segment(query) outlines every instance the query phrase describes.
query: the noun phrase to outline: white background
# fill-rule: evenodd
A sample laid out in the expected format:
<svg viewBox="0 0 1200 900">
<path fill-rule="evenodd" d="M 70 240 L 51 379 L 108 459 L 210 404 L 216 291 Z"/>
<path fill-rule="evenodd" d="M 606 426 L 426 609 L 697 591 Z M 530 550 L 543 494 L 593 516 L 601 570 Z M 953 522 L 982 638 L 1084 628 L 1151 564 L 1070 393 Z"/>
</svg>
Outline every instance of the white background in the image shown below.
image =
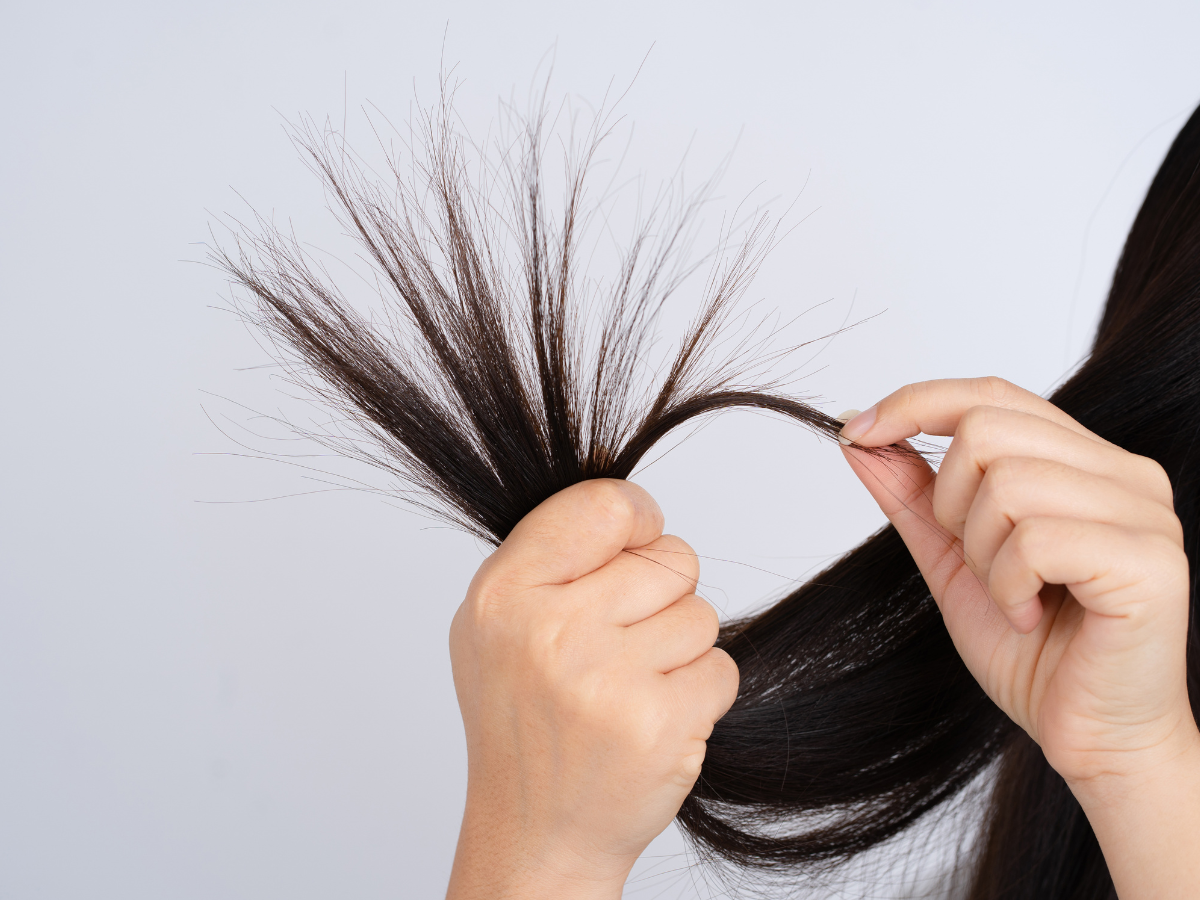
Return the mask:
<svg viewBox="0 0 1200 900">
<path fill-rule="evenodd" d="M 804 220 L 770 259 L 749 297 L 789 317 L 831 299 L 797 334 L 811 337 L 845 318 L 883 314 L 836 340 L 809 369 L 802 387 L 832 411 L 866 406 L 902 383 L 931 377 L 996 374 L 1045 393 L 1084 353 L 1125 231 L 1164 150 L 1200 94 L 1200 7 L 1190 3 L 1050 4 L 848 3 L 146 3 L 5 3 L 0 28 L 0 410 L 0 898 L 436 898 L 445 887 L 463 798 L 465 758 L 444 640 L 449 620 L 483 551 L 475 542 L 365 494 L 333 493 L 251 502 L 314 487 L 280 463 L 205 454 L 239 450 L 206 415 L 232 434 L 254 422 L 230 401 L 271 409 L 276 387 L 261 349 L 228 312 L 221 275 L 201 265 L 210 222 L 249 203 L 295 221 L 316 243 L 336 237 L 280 123 L 302 112 L 342 122 L 368 143 L 359 107 L 368 101 L 402 121 L 414 94 L 432 98 L 442 55 L 463 82 L 458 107 L 468 127 L 485 132 L 501 95 L 521 97 L 553 61 L 552 96 L 593 103 L 639 76 L 619 109 L 635 129 L 626 167 L 652 184 L 670 175 L 690 145 L 687 170 L 698 180 L 735 149 L 713 220 L 753 192 Z M 705 563 L 707 594 L 730 613 L 764 602 L 829 555 L 846 550 L 882 521 L 833 449 L 785 423 L 737 413 L 716 423 L 638 478 L 661 500 L 669 525 L 704 554 L 757 566 Z M 696 897 L 705 879 L 670 833 L 654 846 L 656 873 L 629 894 Z M 868 892 L 894 897 L 885 869 Z"/>
</svg>

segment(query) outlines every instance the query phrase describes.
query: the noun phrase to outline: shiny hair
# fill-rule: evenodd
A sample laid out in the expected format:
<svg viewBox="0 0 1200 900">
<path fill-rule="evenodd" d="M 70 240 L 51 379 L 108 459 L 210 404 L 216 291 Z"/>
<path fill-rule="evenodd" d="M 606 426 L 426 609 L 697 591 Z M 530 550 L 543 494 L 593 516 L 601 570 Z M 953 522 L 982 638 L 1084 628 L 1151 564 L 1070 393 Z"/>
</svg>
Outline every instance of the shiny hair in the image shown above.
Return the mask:
<svg viewBox="0 0 1200 900">
<path fill-rule="evenodd" d="M 297 240 L 260 218 L 212 256 L 239 289 L 242 313 L 269 337 L 291 371 L 358 430 L 324 437 L 340 451 L 404 479 L 403 498 L 495 545 L 540 501 L 589 477 L 627 477 L 654 444 L 684 423 L 734 407 L 751 407 L 788 416 L 833 440 L 842 424 L 758 375 L 772 359 L 756 330 L 727 347 L 732 312 L 777 233 L 766 217 L 754 217 L 741 243 L 723 236 L 693 320 L 677 349 L 647 387 L 644 369 L 658 311 L 695 268 L 685 261 L 691 222 L 705 192 L 658 203 L 647 212 L 608 280 L 589 279 L 580 262 L 581 235 L 596 207 L 586 204 L 585 175 L 606 132 L 600 115 L 578 154 L 568 151 L 564 207 L 550 214 L 544 186 L 544 119 L 535 115 L 495 166 L 473 172 L 445 99 L 418 119 L 418 153 L 404 170 L 391 156 L 386 180 L 370 175 L 335 132 L 306 123 L 293 132 L 308 164 L 322 180 L 338 217 L 372 267 L 387 313 L 370 320 L 357 311 Z M 734 657 L 742 674 L 737 701 L 713 729 L 700 777 L 679 812 L 679 824 L 707 855 L 781 875 L 843 862 L 895 836 L 993 774 L 981 840 L 971 856 L 972 900 L 1116 897 L 1103 857 L 1082 809 L 1033 741 L 990 701 L 962 663 L 915 563 L 895 530 L 889 525 L 764 612 L 723 626 L 717 643 Z M 1184 125 L 1153 183 L 1125 245 L 1090 357 L 1050 399 L 1098 436 L 1162 463 L 1171 478 L 1193 572 L 1200 535 L 1200 466 L 1193 465 L 1200 412 L 1200 117 L 1198 112 Z M 1188 635 L 1190 695 L 1200 666 L 1195 634 Z"/>
</svg>

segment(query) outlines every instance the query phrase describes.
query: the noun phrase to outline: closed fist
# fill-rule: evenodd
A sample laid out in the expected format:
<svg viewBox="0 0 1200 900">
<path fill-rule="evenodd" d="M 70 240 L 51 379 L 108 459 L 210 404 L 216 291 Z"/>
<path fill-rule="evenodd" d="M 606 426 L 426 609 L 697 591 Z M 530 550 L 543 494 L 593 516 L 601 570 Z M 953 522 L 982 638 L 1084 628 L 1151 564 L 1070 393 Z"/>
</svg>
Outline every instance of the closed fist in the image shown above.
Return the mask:
<svg viewBox="0 0 1200 900">
<path fill-rule="evenodd" d="M 645 846 L 671 822 L 699 774 L 711 729 L 736 698 L 739 673 L 730 656 L 713 646 L 719 629 L 716 611 L 694 593 L 699 572 L 697 556 L 682 539 L 662 534 L 663 514 L 646 491 L 626 481 L 604 479 L 582 482 L 555 495 L 529 514 L 478 571 L 451 627 L 451 657 L 467 738 L 469 769 L 467 806 L 449 897 L 619 897 L 626 875 Z"/>
</svg>

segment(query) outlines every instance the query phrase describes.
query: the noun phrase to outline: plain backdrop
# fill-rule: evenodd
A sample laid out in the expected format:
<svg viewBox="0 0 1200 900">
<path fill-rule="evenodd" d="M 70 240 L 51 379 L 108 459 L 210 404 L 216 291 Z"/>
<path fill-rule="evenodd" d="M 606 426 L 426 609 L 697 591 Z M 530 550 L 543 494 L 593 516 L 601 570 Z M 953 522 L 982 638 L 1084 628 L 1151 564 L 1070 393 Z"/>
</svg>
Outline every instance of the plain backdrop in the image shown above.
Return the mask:
<svg viewBox="0 0 1200 900">
<path fill-rule="evenodd" d="M 239 451 L 259 412 L 286 403 L 260 345 L 226 310 L 229 292 L 219 272 L 202 265 L 210 224 L 251 204 L 320 245 L 339 237 L 281 125 L 305 112 L 369 145 L 364 104 L 406 121 L 415 96 L 432 99 L 441 65 L 456 66 L 462 122 L 485 134 L 502 97 L 522 98 L 551 70 L 550 95 L 586 108 L 634 83 L 619 107 L 628 147 L 623 170 L 652 188 L 687 158 L 688 177 L 698 182 L 732 152 L 710 221 L 754 197 L 795 224 L 746 297 L 787 319 L 825 302 L 792 328 L 803 339 L 873 315 L 808 361 L 800 387 L 833 412 L 868 405 L 906 381 L 996 373 L 1040 393 L 1050 390 L 1085 353 L 1125 231 L 1170 140 L 1200 96 L 1196 3 L 677 3 L 413 2 L 2 3 L 0 35 L 0 410 L 0 899 L 435 898 L 445 889 L 464 793 L 465 755 L 446 651 L 447 624 L 485 548 L 373 495 L 319 490 L 304 471 Z M 879 526 L 881 518 L 832 447 L 779 420 L 732 413 L 638 475 L 664 506 L 669 526 L 703 554 L 706 595 L 729 614 L 760 605 Z M 669 830 L 640 866 L 630 897 L 707 897 L 715 883 Z M 835 895 L 907 896 L 886 865 Z M 699 295 L 682 291 L 662 325 L 667 344 Z"/>
</svg>

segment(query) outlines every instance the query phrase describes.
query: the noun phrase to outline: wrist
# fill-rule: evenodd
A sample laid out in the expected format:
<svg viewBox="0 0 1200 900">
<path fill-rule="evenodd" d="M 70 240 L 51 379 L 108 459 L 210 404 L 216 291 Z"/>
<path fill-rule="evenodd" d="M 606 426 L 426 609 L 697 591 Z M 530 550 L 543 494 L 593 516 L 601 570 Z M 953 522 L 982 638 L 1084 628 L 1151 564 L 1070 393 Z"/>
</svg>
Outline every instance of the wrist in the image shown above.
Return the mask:
<svg viewBox="0 0 1200 900">
<path fill-rule="evenodd" d="M 457 854 L 445 900 L 621 900 L 624 881 L 603 884 L 551 870 L 540 869 L 535 866 L 505 865 L 498 867 L 473 865 L 469 862 L 461 862 Z"/>
<path fill-rule="evenodd" d="M 1128 900 L 1192 897 L 1200 876 L 1200 736 L 1192 722 L 1190 731 L 1155 749 L 1155 753 L 1122 760 L 1110 770 L 1089 778 L 1067 781 L 1088 818 L 1102 850 L 1119 897 Z"/>
<path fill-rule="evenodd" d="M 535 827 L 512 809 L 491 816 L 468 798 L 447 894 L 447 900 L 555 900 L 620 900 L 626 878 L 636 859 L 628 861 L 570 846 L 562 833 L 550 833 Z"/>
<path fill-rule="evenodd" d="M 1150 747 L 1134 751 L 1114 751 L 1106 762 L 1085 777 L 1065 777 L 1068 786 L 1085 810 L 1095 808 L 1098 812 L 1132 803 L 1138 803 L 1149 794 L 1175 786 L 1200 782 L 1200 734 L 1189 710 L 1188 714 L 1166 739 Z"/>
</svg>

